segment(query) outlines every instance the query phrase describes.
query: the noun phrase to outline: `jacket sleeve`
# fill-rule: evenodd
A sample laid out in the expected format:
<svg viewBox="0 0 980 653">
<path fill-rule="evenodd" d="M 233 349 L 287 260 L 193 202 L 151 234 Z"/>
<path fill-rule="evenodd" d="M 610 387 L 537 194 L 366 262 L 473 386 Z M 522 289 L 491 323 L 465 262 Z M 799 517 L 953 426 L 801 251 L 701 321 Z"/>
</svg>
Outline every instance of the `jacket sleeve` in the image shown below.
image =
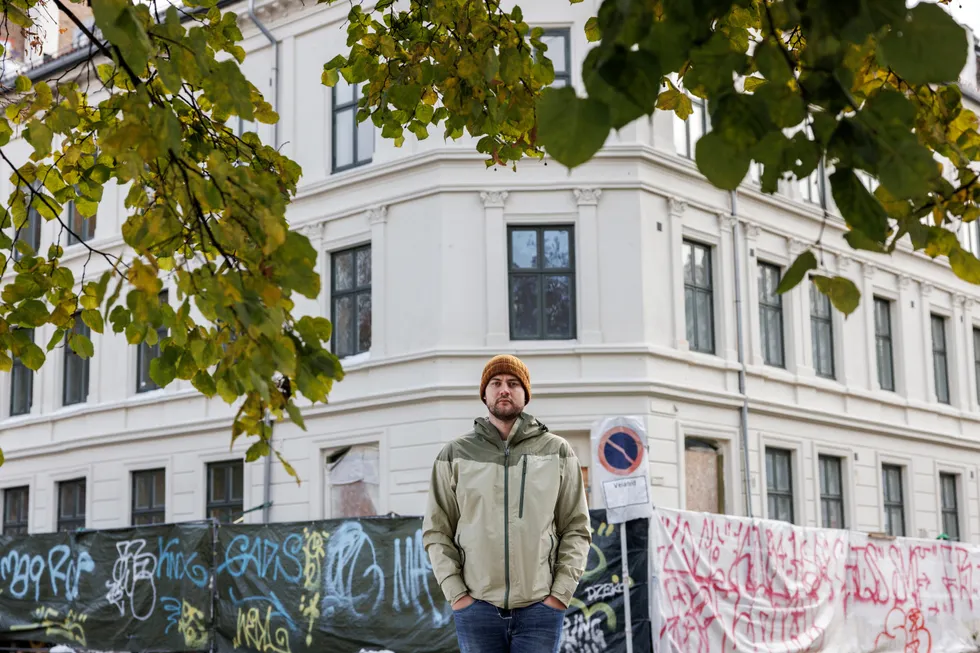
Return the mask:
<svg viewBox="0 0 980 653">
<path fill-rule="evenodd" d="M 459 510 L 456 498 L 451 452 L 451 445 L 447 445 L 440 453 L 433 465 L 426 512 L 423 521 L 423 544 L 428 555 L 435 576 L 447 600 L 452 603 L 469 592 L 462 578 L 461 555 L 454 542 L 454 538 L 459 517 Z"/>
<path fill-rule="evenodd" d="M 592 540 L 591 527 L 582 472 L 578 460 L 568 443 L 563 446 L 562 457 L 564 462 L 558 499 L 555 512 L 555 522 L 559 543 L 554 572 L 551 594 L 567 606 L 571 599 L 584 572 Z"/>
</svg>

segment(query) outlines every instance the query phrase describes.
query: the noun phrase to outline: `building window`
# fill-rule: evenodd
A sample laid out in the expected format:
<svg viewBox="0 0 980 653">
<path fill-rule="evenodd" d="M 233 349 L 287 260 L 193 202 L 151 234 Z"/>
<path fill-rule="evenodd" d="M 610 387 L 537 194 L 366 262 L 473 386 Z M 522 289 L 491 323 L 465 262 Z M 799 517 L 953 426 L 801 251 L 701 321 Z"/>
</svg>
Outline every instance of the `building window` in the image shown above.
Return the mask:
<svg viewBox="0 0 980 653">
<path fill-rule="evenodd" d="M 570 45 L 570 29 L 552 29 L 545 30 L 540 40 L 547 46 L 546 56 L 552 62 L 555 79 L 551 86 L 556 87 L 571 86 Z"/>
<path fill-rule="evenodd" d="M 706 109 L 706 101 L 693 95 L 689 95 L 692 107 L 692 112 L 685 121 L 674 116 L 674 140 L 677 153 L 689 159 L 695 159 L 696 145 L 698 141 L 710 128 L 708 115 Z"/>
<path fill-rule="evenodd" d="M 64 348 L 63 393 L 63 406 L 87 402 L 89 386 L 89 359 L 84 359 L 74 352 L 66 341 Z M 72 334 L 80 334 L 90 338 L 90 329 L 81 319 L 80 314 L 75 314 Z"/>
<path fill-rule="evenodd" d="M 685 510 L 721 514 L 725 513 L 724 453 L 717 442 L 695 438 L 685 438 L 685 451 L 684 470 L 686 491 L 685 498 Z"/>
<path fill-rule="evenodd" d="M 243 513 L 243 464 L 241 460 L 232 460 L 207 464 L 207 492 L 206 517 L 216 519 L 220 523 L 231 523 Z"/>
<path fill-rule="evenodd" d="M 893 536 L 905 536 L 905 514 L 902 469 L 899 465 L 882 464 L 883 499 L 885 519 L 885 532 Z"/>
<path fill-rule="evenodd" d="M 34 372 L 23 364 L 19 357 L 14 357 L 10 375 L 11 383 L 10 416 L 30 414 L 33 398 L 33 386 Z M 34 342 L 34 329 L 29 329 L 22 330 L 27 336 L 29 342 Z M 20 333 L 21 329 L 14 332 Z"/>
<path fill-rule="evenodd" d="M 573 228 L 568 226 L 526 227 L 508 228 L 510 311 L 510 336 L 512 340 L 553 339 L 574 339 L 576 335 L 575 306 L 574 249 Z"/>
<path fill-rule="evenodd" d="M 332 290 L 333 352 L 340 358 L 369 351 L 371 347 L 372 327 L 372 311 L 371 298 L 372 268 L 371 245 L 354 248 L 332 254 Z"/>
<path fill-rule="evenodd" d="M 362 96 L 362 84 L 349 85 L 342 75 L 332 91 L 332 171 L 339 172 L 372 162 L 374 147 L 374 126 L 370 118 L 357 122 L 358 103 Z"/>
<path fill-rule="evenodd" d="M 822 159 L 818 164 L 817 168 L 805 179 L 800 181 L 801 194 L 806 202 L 819 206 L 823 209 L 826 205 L 825 196 L 825 183 L 826 173 Z"/>
<path fill-rule="evenodd" d="M 377 443 L 370 443 L 341 447 L 326 454 L 326 487 L 329 494 L 326 504 L 329 508 L 329 518 L 351 518 L 378 515 L 380 474 L 379 469 L 379 448 Z"/>
<path fill-rule="evenodd" d="M 820 478 L 821 521 L 823 528 L 845 529 L 843 485 L 842 461 L 840 457 L 820 455 L 818 459 Z"/>
<path fill-rule="evenodd" d="M 788 450 L 767 447 L 765 452 L 766 460 L 766 471 L 768 514 L 769 519 L 779 520 L 794 523 L 794 507 L 792 465 L 792 452 Z"/>
<path fill-rule="evenodd" d="M 707 246 L 684 240 L 684 275 L 686 326 L 686 334 L 689 347 L 693 350 L 706 353 L 714 353 L 715 347 L 713 325 L 713 299 L 711 251 Z"/>
<path fill-rule="evenodd" d="M 134 472 L 132 476 L 132 526 L 159 524 L 165 523 L 165 512 L 166 499 L 165 492 L 165 469 L 156 469 Z"/>
<path fill-rule="evenodd" d="M 948 473 L 940 473 L 940 480 L 942 523 L 943 531 L 950 540 L 960 541 L 957 474 Z"/>
<path fill-rule="evenodd" d="M 152 391 L 160 388 L 150 376 L 150 363 L 160 356 L 160 342 L 169 335 L 166 327 L 162 326 L 156 329 L 157 341 L 151 345 L 147 343 L 145 339 L 137 347 L 137 393 Z M 159 302 L 162 307 L 168 303 L 168 291 L 164 290 L 159 295 Z"/>
<path fill-rule="evenodd" d="M 19 534 L 27 534 L 29 526 L 29 486 L 4 489 L 3 497 L 4 503 L 3 533 L 8 535 Z"/>
<path fill-rule="evenodd" d="M 35 193 L 39 193 L 41 188 L 40 182 L 36 182 L 31 188 L 25 189 L 25 201 L 27 204 L 27 221 L 16 231 L 14 240 L 20 242 L 27 244 L 34 253 L 37 254 L 41 240 L 41 228 L 43 220 L 36 208 L 33 207 L 32 203 Z M 15 245 L 13 256 L 15 260 L 20 260 L 22 254 L 17 250 Z"/>
<path fill-rule="evenodd" d="M 879 385 L 882 390 L 895 391 L 895 383 L 893 361 L 893 339 L 891 325 L 891 302 L 885 299 L 874 297 L 874 310 L 875 332 L 877 366 Z"/>
<path fill-rule="evenodd" d="M 75 530 L 85 528 L 86 523 L 86 480 L 81 478 L 58 483 L 58 511 L 57 528 L 59 532 Z"/>
<path fill-rule="evenodd" d="M 949 404 L 950 400 L 946 335 L 946 319 L 934 313 L 931 317 L 934 374 L 935 378 L 935 389 L 937 401 L 944 404 Z"/>
<path fill-rule="evenodd" d="M 785 368 L 783 336 L 782 296 L 776 292 L 781 278 L 780 268 L 774 265 L 759 262 L 759 295 L 761 342 L 764 364 Z"/>
<path fill-rule="evenodd" d="M 94 238 L 97 221 L 97 214 L 87 218 L 81 215 L 78 211 L 74 199 L 68 203 L 67 214 L 67 221 L 70 228 L 67 239 L 68 246 L 88 241 Z"/>
<path fill-rule="evenodd" d="M 980 329 L 974 328 L 973 331 L 974 357 L 974 361 L 976 385 L 977 399 L 978 403 L 980 403 Z"/>
<path fill-rule="evenodd" d="M 833 334 L 833 324 L 830 298 L 820 291 L 811 279 L 810 288 L 810 302 L 811 336 L 815 371 L 817 375 L 827 378 L 835 379 L 835 368 Z"/>
</svg>

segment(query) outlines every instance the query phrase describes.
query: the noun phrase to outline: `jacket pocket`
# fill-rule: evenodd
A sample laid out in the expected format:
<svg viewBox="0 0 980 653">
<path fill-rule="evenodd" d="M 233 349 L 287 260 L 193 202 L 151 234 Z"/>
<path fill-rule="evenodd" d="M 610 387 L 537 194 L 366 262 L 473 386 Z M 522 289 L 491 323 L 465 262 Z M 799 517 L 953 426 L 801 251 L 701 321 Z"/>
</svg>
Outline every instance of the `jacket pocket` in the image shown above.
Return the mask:
<svg viewBox="0 0 980 653">
<path fill-rule="evenodd" d="M 519 518 L 523 519 L 524 513 L 524 502 L 526 482 L 527 472 L 527 455 L 525 454 L 522 458 L 522 473 L 520 489 Z"/>
</svg>

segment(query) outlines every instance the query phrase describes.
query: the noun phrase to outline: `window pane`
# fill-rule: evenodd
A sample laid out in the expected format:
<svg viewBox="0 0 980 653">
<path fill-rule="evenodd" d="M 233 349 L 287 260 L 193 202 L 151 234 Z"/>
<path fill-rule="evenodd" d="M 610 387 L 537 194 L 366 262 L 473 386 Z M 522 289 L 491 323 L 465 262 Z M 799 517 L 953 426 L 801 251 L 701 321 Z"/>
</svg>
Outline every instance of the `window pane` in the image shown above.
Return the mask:
<svg viewBox="0 0 980 653">
<path fill-rule="evenodd" d="M 710 286 L 710 259 L 708 250 L 703 247 L 695 247 L 694 252 L 694 281 L 699 287 L 706 288 Z"/>
<path fill-rule="evenodd" d="M 698 319 L 697 324 L 698 329 L 697 333 L 696 346 L 696 350 L 709 352 L 713 350 L 713 318 L 712 295 L 706 292 L 696 292 L 696 302 Z"/>
<path fill-rule="evenodd" d="M 166 500 L 165 485 L 165 470 L 160 470 L 155 472 L 153 481 L 154 485 L 153 500 L 153 506 L 162 508 L 165 507 Z"/>
<path fill-rule="evenodd" d="M 537 232 L 533 230 L 513 230 L 511 233 L 511 264 L 512 268 L 525 269 L 536 269 L 538 266 L 537 251 Z"/>
<path fill-rule="evenodd" d="M 547 276 L 544 280 L 546 290 L 545 295 L 546 332 L 548 336 L 572 338 L 572 313 L 571 280 L 569 276 Z"/>
<path fill-rule="evenodd" d="M 512 333 L 514 338 L 534 338 L 540 336 L 540 327 L 541 321 L 539 308 L 540 302 L 540 286 L 541 278 L 537 276 L 515 276 L 511 277 Z"/>
<path fill-rule="evenodd" d="M 371 119 L 368 118 L 357 124 L 357 159 L 358 163 L 364 163 L 368 162 L 372 159 L 375 145 L 375 126 Z"/>
<path fill-rule="evenodd" d="M 141 473 L 135 475 L 134 502 L 134 507 L 138 509 L 148 509 L 151 505 L 150 491 L 147 474 Z"/>
<path fill-rule="evenodd" d="M 685 304 L 686 326 L 686 338 L 693 348 L 697 340 L 697 332 L 698 328 L 697 315 L 697 300 L 695 290 L 688 286 L 685 290 Z"/>
<path fill-rule="evenodd" d="M 356 284 L 358 288 L 362 288 L 371 284 L 371 248 L 363 248 L 356 251 Z"/>
<path fill-rule="evenodd" d="M 224 467 L 215 465 L 211 467 L 209 495 L 211 502 L 223 502 L 228 500 L 227 491 L 227 472 Z"/>
<path fill-rule="evenodd" d="M 343 253 L 335 254 L 333 257 L 334 264 L 333 275 L 334 289 L 340 291 L 345 291 L 353 288 L 354 280 L 354 266 L 353 253 L 348 251 Z"/>
<path fill-rule="evenodd" d="M 556 76 L 568 72 L 568 68 L 565 55 L 566 51 L 566 36 L 563 34 L 554 33 L 541 36 L 541 40 L 546 46 L 548 50 L 544 53 L 553 64 L 554 71 Z"/>
<path fill-rule="evenodd" d="M 569 232 L 566 230 L 545 230 L 543 235 L 544 249 L 544 268 L 553 268 L 566 269 L 570 268 L 570 259 Z"/>
<path fill-rule="evenodd" d="M 354 101 L 354 94 L 355 86 L 348 83 L 343 76 L 340 76 L 334 87 L 334 100 L 336 105 L 341 105 L 350 103 Z"/>
<path fill-rule="evenodd" d="M 334 118 L 335 123 L 334 132 L 335 141 L 334 146 L 334 162 L 335 168 L 343 168 L 354 164 L 354 108 L 336 112 Z"/>
<path fill-rule="evenodd" d="M 354 335 L 353 296 L 344 296 L 334 300 L 334 341 L 336 349 L 335 354 L 340 358 L 354 353 Z"/>
<path fill-rule="evenodd" d="M 683 258 L 684 278 L 685 284 L 693 284 L 695 279 L 694 270 L 695 261 L 694 260 L 694 246 L 690 243 L 684 243 L 683 248 Z"/>
<path fill-rule="evenodd" d="M 235 463 L 232 467 L 232 479 L 231 498 L 235 501 L 241 501 L 243 497 L 243 465 L 240 463 Z"/>
<path fill-rule="evenodd" d="M 357 317 L 358 321 L 357 344 L 357 353 L 369 351 L 371 347 L 372 324 L 371 295 L 368 291 L 357 294 Z"/>
<path fill-rule="evenodd" d="M 936 380 L 936 388 L 937 400 L 943 403 L 949 403 L 949 393 L 948 378 L 947 361 L 945 355 L 938 353 L 934 355 L 934 369 Z"/>
</svg>

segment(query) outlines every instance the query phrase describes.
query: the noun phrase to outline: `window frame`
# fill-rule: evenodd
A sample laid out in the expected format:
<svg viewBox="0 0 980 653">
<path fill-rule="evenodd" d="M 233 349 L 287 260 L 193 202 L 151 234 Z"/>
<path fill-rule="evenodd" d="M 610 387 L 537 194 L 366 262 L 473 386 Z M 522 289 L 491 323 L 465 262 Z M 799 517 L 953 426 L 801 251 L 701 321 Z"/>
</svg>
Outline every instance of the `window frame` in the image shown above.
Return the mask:
<svg viewBox="0 0 980 653">
<path fill-rule="evenodd" d="M 373 160 L 376 144 L 376 140 L 372 143 L 371 156 L 365 160 L 359 160 L 358 155 L 359 123 L 357 117 L 363 82 L 352 84 L 352 101 L 338 104 L 336 85 L 331 90 L 331 109 L 330 113 L 331 127 L 331 174 L 339 173 L 370 164 Z M 337 118 L 339 114 L 348 111 L 352 113 L 352 137 L 351 145 L 352 149 L 351 163 L 341 166 L 337 165 L 338 141 L 337 137 L 338 129 L 338 122 Z"/>
<path fill-rule="evenodd" d="M 777 288 L 782 279 L 783 268 L 777 264 L 758 260 L 758 276 L 759 332 L 763 361 L 766 365 L 782 369 L 786 369 L 786 346 L 785 339 L 786 331 L 785 324 L 784 305 L 782 299 L 782 295 L 776 294 L 777 303 L 770 303 L 767 297 L 763 297 L 764 278 L 767 270 L 776 273 L 775 285 Z M 771 360 L 770 355 L 776 352 L 771 352 L 768 324 L 765 318 L 766 312 L 770 312 L 774 317 L 778 318 L 779 340 L 778 362 Z"/>
<path fill-rule="evenodd" d="M 565 73 L 555 73 L 555 79 L 551 86 L 556 87 L 555 83 L 560 79 L 564 81 L 563 86 L 571 87 L 572 85 L 571 33 L 571 27 L 554 27 L 550 28 L 545 28 L 542 34 L 542 38 L 549 37 L 561 37 L 564 41 L 564 47 L 562 53 L 565 63 Z M 549 56 L 549 60 L 554 64 L 554 60 L 553 56 Z"/>
<path fill-rule="evenodd" d="M 975 398 L 978 404 L 980 404 L 980 329 L 974 324 L 972 332 L 973 336 L 974 364 Z"/>
<path fill-rule="evenodd" d="M 34 382 L 34 371 L 24 365 L 19 357 L 14 356 L 10 373 L 10 381 L 9 388 L 10 392 L 9 403 L 9 417 L 13 417 L 27 415 L 31 413 L 33 406 Z M 26 398 L 26 409 L 19 409 L 15 410 L 15 389 L 18 384 L 18 380 L 22 375 L 26 375 L 26 388 L 23 393 Z M 33 343 L 35 339 L 35 330 L 32 328 L 23 330 L 29 332 L 30 341 Z"/>
<path fill-rule="evenodd" d="M 218 521 L 227 524 L 233 523 L 244 514 L 244 497 L 245 493 L 244 464 L 243 459 L 225 459 L 205 463 L 205 519 L 210 519 L 212 510 L 230 511 L 232 519 L 226 522 Z M 213 501 L 213 476 L 212 471 L 217 468 L 224 468 L 232 473 L 226 474 L 226 501 Z M 241 469 L 240 475 L 242 480 L 241 497 L 237 500 L 233 499 L 234 483 L 234 471 L 236 467 Z M 235 517 L 235 512 L 241 513 Z"/>
<path fill-rule="evenodd" d="M 961 521 L 960 516 L 960 499 L 959 495 L 961 474 L 949 471 L 939 471 L 939 496 L 941 532 L 945 534 L 951 541 L 961 541 L 962 537 Z M 954 502 L 952 506 L 948 506 L 945 501 L 946 495 L 944 484 L 946 480 L 951 480 L 953 485 L 951 495 Z M 955 522 L 955 536 L 951 534 L 947 526 L 947 516 L 950 516 Z"/>
<path fill-rule="evenodd" d="M 22 535 L 30 533 L 30 485 L 11 486 L 3 489 L 3 500 L 2 533 L 6 535 Z M 10 502 L 12 493 L 23 493 L 25 501 L 23 506 L 24 512 L 22 520 L 8 520 Z"/>
<path fill-rule="evenodd" d="M 812 278 L 810 278 L 810 294 L 809 299 L 810 315 L 811 344 L 813 360 L 813 369 L 817 376 L 832 380 L 836 379 L 836 366 L 833 306 L 828 296 L 820 292 Z M 821 369 L 818 347 L 818 339 L 824 332 L 814 328 L 821 325 L 826 327 L 827 342 L 823 344 L 829 352 L 829 370 Z M 826 315 L 817 315 L 814 310 L 816 301 L 826 308 Z"/>
<path fill-rule="evenodd" d="M 692 142 L 692 133 L 690 119 L 695 118 L 699 119 L 701 131 L 698 140 L 710 131 L 710 120 L 707 105 L 707 101 L 689 93 L 686 93 L 692 105 L 692 112 L 686 120 L 682 120 L 675 116 L 675 120 L 681 121 L 683 125 L 684 150 L 676 152 L 682 157 L 692 161 L 695 159 L 696 142 Z M 676 140 L 679 135 L 675 126 L 675 149 L 676 147 Z M 682 88 L 678 90 L 685 92 Z"/>
<path fill-rule="evenodd" d="M 507 266 L 508 332 L 510 341 L 572 341 L 578 339 L 577 265 L 575 224 L 566 222 L 551 224 L 532 223 L 526 224 L 508 224 L 506 229 L 507 247 Z M 550 276 L 569 278 L 569 293 L 570 333 L 550 336 L 545 333 L 546 322 L 545 313 L 545 292 L 543 279 Z M 512 285 L 514 277 L 533 277 L 539 279 L 537 335 L 515 335 L 515 315 Z M 544 231 L 564 231 L 568 232 L 569 268 L 544 268 Z M 513 257 L 513 235 L 515 231 L 536 231 L 538 267 L 534 268 L 515 268 Z"/>
<path fill-rule="evenodd" d="M 323 519 L 353 519 L 378 516 L 383 514 L 381 505 L 383 485 L 382 450 L 380 440 L 366 440 L 322 449 L 320 453 L 321 468 L 320 473 L 323 490 Z M 333 505 L 335 487 L 330 481 L 332 470 L 344 456 L 358 448 L 368 448 L 373 450 L 377 457 L 378 479 L 376 490 L 377 498 L 372 498 L 374 504 L 375 514 L 358 516 L 334 514 Z M 370 484 L 362 480 L 363 484 Z"/>
<path fill-rule="evenodd" d="M 875 295 L 873 299 L 875 348 L 876 370 L 880 389 L 891 392 L 896 392 L 896 377 L 894 361 L 894 331 L 892 327 L 892 314 L 893 300 Z M 887 342 L 888 360 L 888 378 L 885 380 L 881 348 Z M 887 333 L 881 330 L 882 325 L 879 320 L 879 306 L 884 307 L 884 316 L 887 322 Z"/>
<path fill-rule="evenodd" d="M 149 373 L 149 363 L 160 356 L 160 343 L 162 339 L 168 336 L 168 329 L 164 326 L 160 326 L 156 331 L 158 339 L 156 344 L 151 346 L 146 343 L 145 339 L 137 345 L 136 370 L 136 393 L 140 394 L 161 389 L 152 379 Z M 169 304 L 169 289 L 163 289 L 158 296 L 161 307 L 165 304 Z M 142 376 L 144 359 L 146 359 L 146 378 Z"/>
<path fill-rule="evenodd" d="M 690 249 L 693 263 L 696 250 L 704 251 L 707 270 L 707 286 L 698 285 L 692 268 L 692 280 L 688 279 L 686 267 L 683 276 L 685 304 L 685 325 L 688 332 L 692 332 L 690 319 L 694 317 L 694 325 L 693 332 L 696 339 L 687 338 L 689 350 L 713 355 L 717 352 L 716 334 L 715 330 L 714 263 L 712 257 L 714 247 L 685 237 L 682 241 L 683 252 L 682 257 L 682 263 Z M 696 296 L 707 296 L 708 314 L 706 318 L 699 315 L 697 301 L 692 306 L 688 301 L 688 292 Z M 701 343 L 698 339 L 700 319 L 707 319 L 709 333 L 709 343 Z"/>
<path fill-rule="evenodd" d="M 165 467 L 135 470 L 130 471 L 130 525 L 135 526 L 142 526 L 166 523 L 166 490 L 167 476 Z M 137 508 L 137 485 L 139 478 L 149 476 L 151 496 L 149 508 Z M 156 497 L 156 487 L 154 475 L 159 474 L 163 477 L 163 497 Z M 138 521 L 138 517 L 150 516 L 150 521 Z M 160 521 L 153 521 L 153 517 L 160 516 Z M 160 499 L 161 503 L 156 503 L 156 499 Z"/>
<path fill-rule="evenodd" d="M 846 461 L 840 456 L 827 453 L 818 453 L 817 460 L 820 507 L 820 519 L 822 528 L 832 528 L 846 530 L 848 522 L 846 507 L 846 493 L 844 481 Z M 830 462 L 835 463 L 840 495 L 833 495 L 824 484 L 824 462 Z M 841 522 L 840 526 L 831 526 L 826 518 L 824 507 L 832 503 L 839 504 L 840 510 Z"/>
<path fill-rule="evenodd" d="M 907 522 L 905 482 L 905 467 L 899 463 L 883 462 L 880 467 L 881 473 L 881 495 L 884 520 L 883 526 L 887 534 L 897 537 L 906 537 L 909 526 Z M 888 490 L 888 473 L 897 473 L 899 497 L 898 501 L 890 500 Z M 893 533 L 889 527 L 889 519 L 890 511 L 896 511 L 901 518 L 901 533 Z"/>
<path fill-rule="evenodd" d="M 69 532 L 86 528 L 87 520 L 87 477 L 77 477 L 56 482 L 57 499 L 56 532 Z M 76 486 L 75 504 L 75 513 L 69 517 L 63 517 L 62 503 L 63 495 L 62 490 L 67 486 Z M 75 525 L 70 529 L 65 529 L 69 525 Z M 78 487 L 81 491 L 79 498 Z"/>
<path fill-rule="evenodd" d="M 930 313 L 930 330 L 931 334 L 934 381 L 934 391 L 937 402 L 946 405 L 951 405 L 951 394 L 949 367 L 948 337 L 947 328 L 948 319 L 943 315 L 936 313 Z M 940 378 L 938 366 L 941 359 L 942 363 L 942 377 L 944 392 L 940 393 Z M 941 327 L 942 340 L 941 347 L 936 341 L 937 327 Z"/>
<path fill-rule="evenodd" d="M 68 406 L 82 404 L 87 402 L 90 389 L 90 358 L 82 358 L 73 351 L 69 345 L 67 335 L 63 347 L 64 352 L 62 370 L 62 406 Z M 76 359 L 82 371 L 80 378 L 81 389 L 77 400 L 69 401 L 69 371 L 70 361 Z M 76 313 L 74 317 L 74 323 L 71 334 L 81 334 L 91 339 L 91 330 L 81 319 L 80 313 Z"/>
<path fill-rule="evenodd" d="M 77 211 L 75 200 L 69 200 L 67 207 L 67 213 L 66 218 L 70 229 L 67 233 L 67 246 L 72 246 L 93 240 L 97 226 L 97 211 L 92 217 L 83 217 Z M 74 237 L 73 233 L 78 234 L 79 238 Z"/>
<path fill-rule="evenodd" d="M 766 444 L 764 452 L 765 473 L 766 485 L 766 514 L 768 519 L 778 520 L 772 508 L 773 500 L 788 499 L 789 505 L 790 519 L 788 523 L 796 524 L 796 502 L 794 464 L 794 449 Z M 774 487 L 775 479 L 770 477 L 769 471 L 769 460 L 772 456 L 774 467 L 777 457 L 785 457 L 787 465 L 788 489 L 781 489 Z"/>
<path fill-rule="evenodd" d="M 26 241 L 33 249 L 35 256 L 39 256 L 39 250 L 43 234 L 42 229 L 43 220 L 38 210 L 32 206 L 32 202 L 34 194 L 39 193 L 42 188 L 40 181 L 36 181 L 30 185 L 25 192 L 27 195 L 25 200 L 27 204 L 27 220 L 23 226 L 14 230 L 13 237 L 14 245 L 12 246 L 13 254 L 13 261 L 20 261 L 22 256 L 16 249 L 16 242 L 25 240 L 22 236 L 25 229 L 30 237 L 30 239 Z"/>
<path fill-rule="evenodd" d="M 330 346 L 332 352 L 341 359 L 370 352 L 371 346 L 363 348 L 360 340 L 359 325 L 360 312 L 358 301 L 359 295 L 367 295 L 371 300 L 370 315 L 371 345 L 373 345 L 374 330 L 373 326 L 374 306 L 373 301 L 374 263 L 372 245 L 370 242 L 330 252 L 330 308 L 331 322 L 333 326 Z M 344 353 L 338 351 L 338 341 L 337 300 L 348 296 L 352 297 L 352 351 Z M 336 262 L 338 257 L 349 253 L 352 258 L 352 288 L 347 290 L 337 290 Z M 370 258 L 369 268 L 370 280 L 367 285 L 359 286 L 357 279 L 357 254 L 363 251 L 368 251 Z"/>
</svg>

